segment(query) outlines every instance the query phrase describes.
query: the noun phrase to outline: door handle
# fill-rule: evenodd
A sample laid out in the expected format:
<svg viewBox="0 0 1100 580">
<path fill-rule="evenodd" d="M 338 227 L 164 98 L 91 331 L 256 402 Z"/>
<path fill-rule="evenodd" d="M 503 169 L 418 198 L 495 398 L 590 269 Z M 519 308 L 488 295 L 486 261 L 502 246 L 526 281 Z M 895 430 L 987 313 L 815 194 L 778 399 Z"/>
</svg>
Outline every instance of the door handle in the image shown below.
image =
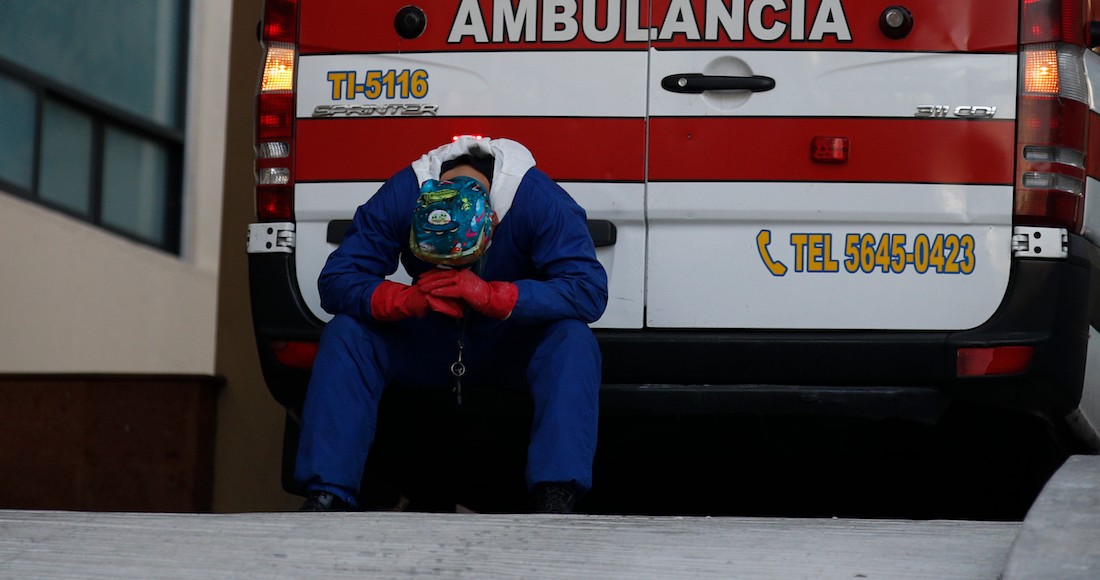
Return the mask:
<svg viewBox="0 0 1100 580">
<path fill-rule="evenodd" d="M 707 91 L 746 91 L 757 92 L 768 91 L 775 87 L 775 80 L 769 77 L 756 75 L 747 77 L 737 76 L 718 76 L 695 73 L 684 73 L 666 76 L 661 82 L 662 88 L 671 92 L 697 94 Z"/>
<path fill-rule="evenodd" d="M 587 222 L 589 233 L 593 240 L 595 247 L 603 247 L 615 245 L 617 240 L 617 228 L 613 222 L 606 220 L 597 220 L 589 219 Z"/>
</svg>

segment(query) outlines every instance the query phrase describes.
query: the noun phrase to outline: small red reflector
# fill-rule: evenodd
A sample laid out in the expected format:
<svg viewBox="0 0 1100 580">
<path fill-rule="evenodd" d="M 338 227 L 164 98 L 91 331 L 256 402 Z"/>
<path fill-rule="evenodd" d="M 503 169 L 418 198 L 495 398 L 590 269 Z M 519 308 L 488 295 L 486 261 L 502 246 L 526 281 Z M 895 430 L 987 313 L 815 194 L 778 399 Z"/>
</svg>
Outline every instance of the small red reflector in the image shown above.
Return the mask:
<svg viewBox="0 0 1100 580">
<path fill-rule="evenodd" d="M 849 152 L 849 148 L 848 139 L 843 137 L 830 137 L 818 136 L 812 138 L 811 149 L 811 156 L 813 161 L 820 163 L 843 163 L 848 160 Z"/>
<path fill-rule="evenodd" d="M 1081 0 L 1024 0 L 1021 17 L 1021 44 L 1031 44 L 1043 42 L 1066 42 L 1080 46 L 1084 44 L 1085 26 L 1083 22 L 1084 11 Z"/>
<path fill-rule="evenodd" d="M 279 363 L 285 366 L 297 369 L 307 369 L 311 368 L 317 355 L 319 345 L 315 342 L 288 341 L 286 342 L 274 342 L 270 344 L 275 358 Z"/>
<path fill-rule="evenodd" d="M 264 7 L 263 21 L 263 40 L 269 42 L 274 41 L 288 43 L 297 43 L 297 0 L 266 0 Z"/>
<path fill-rule="evenodd" d="M 293 185 L 256 185 L 256 210 L 258 219 L 262 221 L 291 221 L 293 217 Z"/>
<path fill-rule="evenodd" d="M 1034 346 L 1000 346 L 998 347 L 985 347 L 959 348 L 957 352 L 957 377 L 970 377 L 1017 374 L 1025 371 L 1029 368 L 1034 352 Z"/>
<path fill-rule="evenodd" d="M 257 131 L 256 136 L 257 140 L 286 140 L 292 138 L 294 114 L 293 107 L 294 94 L 259 94 L 257 108 Z"/>
<path fill-rule="evenodd" d="M 1083 196 L 1063 191 L 1039 190 L 1029 190 L 1019 189 L 1014 204 L 1014 212 L 1017 224 L 1021 224 L 1056 227 L 1064 227 L 1073 232 L 1079 232 L 1083 221 L 1084 201 Z"/>
</svg>

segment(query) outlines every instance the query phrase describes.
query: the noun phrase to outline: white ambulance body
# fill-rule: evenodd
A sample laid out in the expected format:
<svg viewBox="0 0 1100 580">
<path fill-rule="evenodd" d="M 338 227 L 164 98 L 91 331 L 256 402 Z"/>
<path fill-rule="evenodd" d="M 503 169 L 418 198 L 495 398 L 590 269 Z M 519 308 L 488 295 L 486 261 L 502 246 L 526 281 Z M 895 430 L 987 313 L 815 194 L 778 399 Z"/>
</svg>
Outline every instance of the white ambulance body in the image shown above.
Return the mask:
<svg viewBox="0 0 1100 580">
<path fill-rule="evenodd" d="M 1086 441 L 1100 424 L 1098 329 L 1100 322 L 1100 119 L 1093 86 L 1100 82 L 1100 57 L 1090 51 L 1095 3 L 1087 0 L 688 0 L 267 0 L 262 31 L 267 60 L 258 102 L 257 223 L 250 227 L 249 250 L 256 331 L 268 384 L 293 417 L 301 401 L 316 339 L 329 315 L 320 308 L 316 278 L 355 210 L 389 177 L 427 150 L 463 134 L 524 142 L 544 171 L 560 182 L 587 211 L 599 257 L 610 275 L 610 305 L 594 327 L 604 350 L 605 405 L 707 413 L 814 409 L 895 416 L 919 415 L 922 401 L 957 398 L 1030 411 L 1071 427 Z"/>
</svg>

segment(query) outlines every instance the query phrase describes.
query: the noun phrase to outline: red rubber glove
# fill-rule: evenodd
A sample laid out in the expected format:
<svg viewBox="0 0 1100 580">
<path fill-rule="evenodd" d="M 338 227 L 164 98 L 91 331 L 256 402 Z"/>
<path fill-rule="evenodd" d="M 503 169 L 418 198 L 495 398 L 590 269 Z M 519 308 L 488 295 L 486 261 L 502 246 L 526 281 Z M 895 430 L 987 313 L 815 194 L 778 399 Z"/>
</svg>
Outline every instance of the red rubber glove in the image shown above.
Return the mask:
<svg viewBox="0 0 1100 580">
<path fill-rule="evenodd" d="M 382 321 L 391 322 L 413 317 L 422 318 L 431 310 L 456 319 L 464 315 L 463 308 L 464 304 L 461 299 L 431 296 L 419 286 L 410 286 L 390 281 L 383 281 L 376 289 L 371 299 L 371 312 L 375 319 Z"/>
<path fill-rule="evenodd" d="M 431 297 L 448 298 L 459 298 L 476 311 L 488 317 L 503 320 L 509 317 L 518 299 L 518 289 L 514 283 L 497 281 L 486 282 L 468 269 L 456 270 L 437 269 L 422 275 L 417 284 Z"/>
<path fill-rule="evenodd" d="M 424 293 L 431 310 L 455 319 L 461 319 L 464 315 L 464 305 L 462 301 L 458 299 L 433 296 L 430 294 Z"/>
<path fill-rule="evenodd" d="M 425 316 L 430 308 L 428 296 L 421 288 L 384 280 L 374 291 L 370 300 L 371 314 L 377 321 L 392 322 L 414 317 L 421 318 Z"/>
</svg>

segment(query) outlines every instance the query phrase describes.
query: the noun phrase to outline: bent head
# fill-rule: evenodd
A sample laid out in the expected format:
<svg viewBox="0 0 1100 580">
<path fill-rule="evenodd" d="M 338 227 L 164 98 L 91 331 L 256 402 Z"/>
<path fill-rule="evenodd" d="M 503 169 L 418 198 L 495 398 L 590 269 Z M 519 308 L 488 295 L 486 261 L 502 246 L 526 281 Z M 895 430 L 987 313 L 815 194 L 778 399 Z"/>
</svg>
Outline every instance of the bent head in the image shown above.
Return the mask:
<svg viewBox="0 0 1100 580">
<path fill-rule="evenodd" d="M 411 251 L 420 259 L 430 263 L 451 266 L 463 266 L 478 260 L 484 253 L 490 241 L 495 218 L 489 199 L 488 191 L 476 178 L 466 175 L 457 175 L 448 180 L 428 180 L 422 186 L 413 216 L 410 240 Z"/>
<path fill-rule="evenodd" d="M 490 188 L 493 177 L 495 161 L 493 157 L 476 157 L 467 154 L 443 163 L 440 172 L 440 180 L 450 180 L 459 176 L 465 176 L 474 178 L 486 189 Z"/>
</svg>

